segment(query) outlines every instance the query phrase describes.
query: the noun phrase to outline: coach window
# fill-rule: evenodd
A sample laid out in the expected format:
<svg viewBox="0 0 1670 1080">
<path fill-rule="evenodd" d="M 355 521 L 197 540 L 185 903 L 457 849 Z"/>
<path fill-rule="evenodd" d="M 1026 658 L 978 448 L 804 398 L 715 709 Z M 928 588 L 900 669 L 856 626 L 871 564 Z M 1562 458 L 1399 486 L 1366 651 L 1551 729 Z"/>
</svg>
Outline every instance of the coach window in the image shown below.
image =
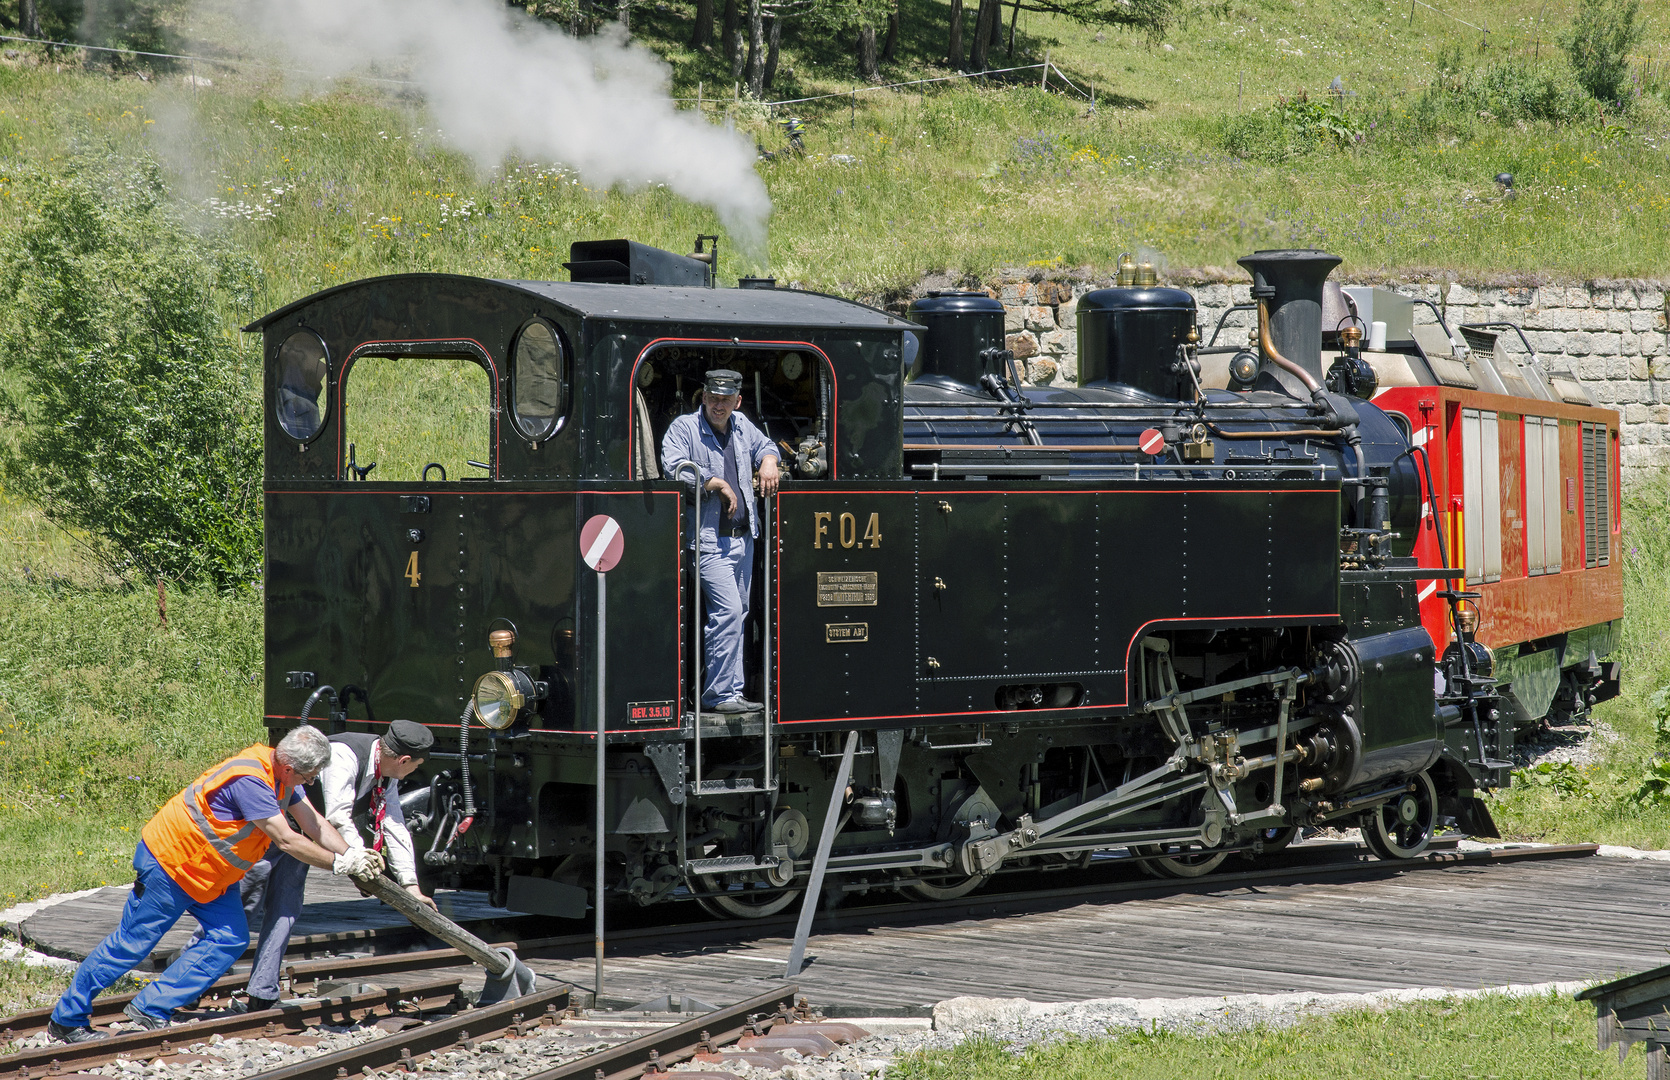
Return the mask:
<svg viewBox="0 0 1670 1080">
<path fill-rule="evenodd" d="M 534 319 L 525 324 L 520 333 L 513 351 L 511 396 L 516 427 L 523 436 L 535 442 L 548 438 L 556 429 L 566 409 L 568 354 L 556 329 L 543 319 Z"/>
<path fill-rule="evenodd" d="M 365 474 L 366 480 L 449 482 L 489 479 L 493 432 L 494 400 L 492 381 L 481 363 L 465 357 L 361 356 L 352 360 L 346 378 L 343 418 L 346 425 L 345 442 L 352 445 L 355 468 L 363 470 L 375 462 L 375 470 Z"/>
<path fill-rule="evenodd" d="M 278 382 L 276 396 L 276 419 L 286 434 L 302 443 L 316 437 L 323 425 L 326 400 L 323 393 L 328 374 L 326 345 L 318 335 L 308 330 L 298 330 L 285 339 L 278 352 Z"/>
<path fill-rule="evenodd" d="M 1498 413 L 1466 409 L 1462 413 L 1463 507 L 1465 565 L 1469 582 L 1494 582 L 1500 580 L 1502 559 L 1500 506 L 1500 463 Z"/>
</svg>

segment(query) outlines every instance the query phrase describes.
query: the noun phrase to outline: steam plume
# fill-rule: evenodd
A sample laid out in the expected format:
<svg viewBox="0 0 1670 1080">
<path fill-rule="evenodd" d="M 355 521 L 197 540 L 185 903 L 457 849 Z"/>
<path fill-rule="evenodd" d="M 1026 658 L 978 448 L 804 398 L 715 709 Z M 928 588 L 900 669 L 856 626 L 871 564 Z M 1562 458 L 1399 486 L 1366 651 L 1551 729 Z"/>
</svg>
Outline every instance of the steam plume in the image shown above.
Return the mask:
<svg viewBox="0 0 1670 1080">
<path fill-rule="evenodd" d="M 272 41 L 285 44 L 299 66 L 335 76 L 372 62 L 403 64 L 420 87 L 447 141 L 487 168 L 510 154 L 567 164 L 592 187 L 664 185 L 682 197 L 712 207 L 740 249 L 763 261 L 770 199 L 754 168 L 755 151 L 748 139 L 676 109 L 668 93 L 669 72 L 659 57 L 613 33 L 577 40 L 495 0 L 261 0 L 245 9 Z"/>
</svg>

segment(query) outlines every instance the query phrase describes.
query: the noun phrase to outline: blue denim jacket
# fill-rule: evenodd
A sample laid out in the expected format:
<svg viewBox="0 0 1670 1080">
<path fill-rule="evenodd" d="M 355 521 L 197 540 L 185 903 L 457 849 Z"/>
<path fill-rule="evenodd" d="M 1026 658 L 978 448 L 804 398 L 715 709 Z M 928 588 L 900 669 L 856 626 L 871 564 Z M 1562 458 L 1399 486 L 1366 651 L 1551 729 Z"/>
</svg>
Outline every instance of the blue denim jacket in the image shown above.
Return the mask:
<svg viewBox="0 0 1670 1080">
<path fill-rule="evenodd" d="M 725 474 L 725 456 L 702 408 L 674 419 L 664 438 L 661 455 L 663 475 L 668 479 L 678 478 L 674 470 L 685 461 L 694 462 L 700 470 L 700 486 L 713 477 L 723 478 Z M 759 521 L 752 481 L 754 469 L 767 457 L 780 457 L 775 444 L 738 410 L 731 415 L 732 434 L 728 446 L 729 452 L 734 455 L 743 488 L 738 494 L 747 510 L 751 535 L 758 538 Z M 715 491 L 702 494 L 701 542 L 705 551 L 717 547 L 718 527 L 724 504 L 723 496 Z M 689 483 L 687 470 L 682 479 Z"/>
</svg>

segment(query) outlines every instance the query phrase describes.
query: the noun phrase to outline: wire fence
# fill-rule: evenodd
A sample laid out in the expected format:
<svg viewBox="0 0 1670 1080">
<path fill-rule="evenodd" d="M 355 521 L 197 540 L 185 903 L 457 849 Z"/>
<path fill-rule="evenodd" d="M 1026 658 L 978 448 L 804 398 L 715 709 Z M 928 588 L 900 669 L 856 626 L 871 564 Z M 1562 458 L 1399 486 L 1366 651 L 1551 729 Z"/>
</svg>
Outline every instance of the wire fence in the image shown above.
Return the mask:
<svg viewBox="0 0 1670 1080">
<path fill-rule="evenodd" d="M 264 60 L 241 58 L 234 59 L 187 54 L 178 54 L 67 42 L 13 35 L 0 35 L 0 40 L 48 46 L 53 48 L 188 62 L 192 66 L 191 73 L 195 77 L 195 65 L 201 63 L 234 70 L 244 65 L 253 65 L 287 73 L 301 75 L 316 79 L 348 78 L 362 81 L 403 86 L 418 85 L 409 80 L 393 79 L 356 74 L 336 76 L 309 70 L 288 67 Z"/>
<path fill-rule="evenodd" d="M 945 76 L 871 85 L 850 90 L 793 98 L 758 101 L 759 105 L 773 112 L 784 106 L 836 99 L 849 99 L 855 102 L 860 94 L 976 79 L 986 80 L 999 76 L 1031 71 L 1041 72 L 1039 87 L 1048 91 L 1052 74 L 1057 82 L 1094 106 L 1097 100 L 1093 83 L 1088 92 L 1074 84 L 1046 55 L 1041 63 L 989 69 L 978 72 L 960 72 Z M 414 81 L 355 74 L 333 76 L 309 70 L 288 67 L 265 60 L 217 57 L 159 52 L 0 34 L 0 41 L 42 45 L 54 48 L 213 65 L 234 70 L 249 64 L 316 79 L 349 78 L 362 81 L 402 86 L 415 86 Z M 699 110 L 710 105 L 727 107 L 742 102 L 741 81 L 736 80 L 731 99 L 702 95 L 700 82 L 697 97 L 673 97 L 674 102 L 696 104 Z"/>
</svg>

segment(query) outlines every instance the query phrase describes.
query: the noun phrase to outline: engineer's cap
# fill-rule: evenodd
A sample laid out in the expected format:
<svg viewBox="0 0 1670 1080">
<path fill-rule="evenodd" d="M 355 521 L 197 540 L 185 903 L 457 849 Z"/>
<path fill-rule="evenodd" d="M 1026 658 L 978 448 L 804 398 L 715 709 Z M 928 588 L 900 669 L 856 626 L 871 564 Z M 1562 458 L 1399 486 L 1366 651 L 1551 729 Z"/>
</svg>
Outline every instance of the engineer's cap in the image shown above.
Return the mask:
<svg viewBox="0 0 1670 1080">
<path fill-rule="evenodd" d="M 742 376 L 739 372 L 733 370 L 720 368 L 707 372 L 704 388 L 707 392 L 722 396 L 729 396 L 739 394 L 741 390 Z"/>
</svg>

